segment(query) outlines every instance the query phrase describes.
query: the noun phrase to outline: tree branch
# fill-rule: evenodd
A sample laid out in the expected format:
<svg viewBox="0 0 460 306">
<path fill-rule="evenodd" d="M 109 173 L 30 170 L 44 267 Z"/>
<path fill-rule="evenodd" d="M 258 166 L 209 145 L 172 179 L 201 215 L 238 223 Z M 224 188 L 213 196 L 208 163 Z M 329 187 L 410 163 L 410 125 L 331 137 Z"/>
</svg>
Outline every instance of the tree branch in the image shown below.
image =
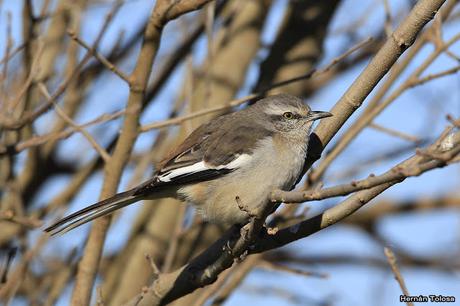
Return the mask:
<svg viewBox="0 0 460 306">
<path fill-rule="evenodd" d="M 416 166 L 412 166 L 417 163 L 423 151 L 419 151 L 413 156 L 395 166 L 383 174 L 378 176 L 371 174 L 368 178 L 353 182 L 319 190 L 295 191 L 287 191 L 277 190 L 273 192 L 271 198 L 272 202 L 299 203 L 309 201 L 322 200 L 328 198 L 347 195 L 357 191 L 368 189 L 387 183 L 393 182 L 396 183 L 413 176 L 418 176 L 422 173 L 436 168 L 445 166 L 447 162 L 451 160 L 460 153 L 460 146 L 458 145 L 446 153 L 434 155 L 432 160 Z M 456 137 L 460 138 L 460 134 Z"/>
<path fill-rule="evenodd" d="M 139 120 L 147 84 L 151 72 L 154 59 L 158 49 L 163 28 L 168 21 L 192 10 L 191 1 L 183 1 L 190 5 L 185 5 L 180 8 L 176 5 L 170 4 L 165 0 L 156 2 L 145 30 L 142 46 L 133 72 L 129 77 L 130 91 L 127 103 L 126 114 L 121 132 L 109 162 L 105 164 L 104 172 L 105 178 L 100 198 L 106 198 L 116 193 L 122 172 L 137 138 L 139 130 Z M 89 305 L 91 294 L 107 231 L 112 217 L 108 216 L 96 220 L 93 225 L 80 263 L 72 296 L 72 305 Z M 211 0 L 194 1 L 194 3 L 203 5 Z M 167 15 L 168 11 L 173 11 L 174 15 Z"/>
<path fill-rule="evenodd" d="M 311 137 L 310 147 L 304 168 L 304 172 L 309 169 L 314 162 L 319 159 L 324 148 L 331 140 L 352 114 L 361 106 L 365 99 L 403 53 L 408 48 L 413 44 L 419 32 L 421 31 L 425 24 L 429 22 L 444 3 L 444 0 L 422 1 L 418 1 L 410 13 L 387 40 L 362 73 L 357 78 L 331 110 L 333 117 L 321 120 Z"/>
<path fill-rule="evenodd" d="M 156 281 L 144 292 L 142 303 L 153 305 L 164 305 L 214 281 L 221 272 L 228 268 L 247 250 L 251 253 L 261 252 L 307 236 L 319 230 L 337 222 L 353 212 L 395 183 L 391 182 L 357 193 L 339 205 L 310 220 L 302 222 L 293 227 L 282 230 L 273 235 L 265 234 L 264 238 L 256 239 L 254 244 L 249 243 L 251 239 L 246 239 L 242 232 L 229 253 L 226 246 L 231 239 L 231 231 L 227 232 L 224 236 L 188 264 L 174 272 L 160 275 Z M 418 2 L 412 10 L 410 14 L 387 41 L 368 66 L 334 107 L 331 112 L 335 115 L 332 119 L 322 120 L 315 132 L 313 144 L 319 146 L 319 150 L 309 150 L 305 170 L 309 168 L 314 161 L 318 159 L 324 146 L 328 143 L 354 111 L 359 107 L 367 96 L 401 55 L 414 41 L 418 33 L 428 21 L 432 19 L 434 15 L 444 2 L 443 0 L 424 0 Z M 251 222 L 252 226 L 249 230 L 250 235 L 252 230 L 261 229 L 258 225 Z M 265 213 L 273 205 L 267 205 L 264 210 Z M 246 248 L 251 245 L 250 250 Z"/>
<path fill-rule="evenodd" d="M 460 153 L 460 132 L 457 132 L 451 136 L 452 128 L 448 128 L 438 139 L 435 143 L 430 146 L 426 151 L 431 153 L 429 155 L 419 154 L 403 162 L 396 167 L 397 171 L 406 175 L 402 178 L 386 181 L 369 189 L 362 190 L 354 194 L 339 204 L 327 210 L 320 215 L 280 230 L 275 235 L 267 236 L 261 239 L 257 240 L 255 244 L 251 246 L 250 253 L 257 253 L 264 252 L 271 249 L 280 247 L 297 240 L 308 236 L 316 232 L 334 224 L 349 216 L 384 191 L 394 185 L 403 181 L 406 177 L 414 175 L 419 175 L 428 170 L 438 167 L 444 167 Z M 445 150 L 446 142 L 452 142 L 452 146 L 447 150 Z M 391 173 L 392 171 L 386 172 Z"/>
</svg>

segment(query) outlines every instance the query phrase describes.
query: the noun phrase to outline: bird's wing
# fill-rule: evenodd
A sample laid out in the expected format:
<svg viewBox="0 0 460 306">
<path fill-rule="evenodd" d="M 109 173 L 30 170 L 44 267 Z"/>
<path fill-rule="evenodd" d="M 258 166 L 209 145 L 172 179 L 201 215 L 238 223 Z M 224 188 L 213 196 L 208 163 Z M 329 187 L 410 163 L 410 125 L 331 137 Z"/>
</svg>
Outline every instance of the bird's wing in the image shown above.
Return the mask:
<svg viewBox="0 0 460 306">
<path fill-rule="evenodd" d="M 173 185 L 181 185 L 210 180 L 229 173 L 237 169 L 250 162 L 252 158 L 251 153 L 257 145 L 259 139 L 270 136 L 271 132 L 261 127 L 250 126 L 247 124 L 237 122 L 235 126 L 229 126 L 229 123 L 235 124 L 234 120 L 229 120 L 229 116 L 224 116 L 202 126 L 196 130 L 174 151 L 164 160 L 153 178 L 138 187 L 136 195 L 143 194 L 148 194 L 162 187 Z"/>
</svg>

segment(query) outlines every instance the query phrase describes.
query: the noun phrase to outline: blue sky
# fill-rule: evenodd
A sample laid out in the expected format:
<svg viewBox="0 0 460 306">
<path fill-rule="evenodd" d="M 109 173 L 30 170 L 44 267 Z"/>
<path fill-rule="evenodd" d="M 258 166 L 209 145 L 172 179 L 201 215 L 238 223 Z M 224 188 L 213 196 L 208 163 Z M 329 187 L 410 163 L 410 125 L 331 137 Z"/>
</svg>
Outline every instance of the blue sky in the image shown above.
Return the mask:
<svg viewBox="0 0 460 306">
<path fill-rule="evenodd" d="M 399 305 L 400 290 L 390 271 L 361 265 L 318 265 L 305 268 L 329 274 L 327 279 L 309 278 L 281 273 L 269 273 L 258 268 L 242 283 L 245 288 L 233 294 L 226 305 L 243 305 L 255 302 L 267 305 L 292 305 L 331 300 L 334 305 Z M 426 86 L 417 87 L 405 93 L 376 119 L 376 123 L 411 134 L 422 135 L 432 139 L 448 124 L 443 118 L 447 113 L 460 116 L 460 76 L 456 74 L 431 82 Z M 390 246 L 410 251 L 413 255 L 428 254 L 440 257 L 459 253 L 459 213 L 455 210 L 445 210 L 437 213 L 425 212 L 387 217 L 379 222 L 378 228 Z M 299 256 L 343 255 L 383 257 L 383 248 L 364 232 L 345 225 L 337 225 L 286 247 Z M 325 184 L 329 186 L 343 182 L 339 174 L 364 160 L 387 150 L 409 144 L 405 141 L 367 128 L 358 137 L 333 164 L 327 173 Z M 379 197 L 395 200 L 446 195 L 459 190 L 459 166 L 455 165 L 444 169 L 432 171 L 416 178 L 411 178 L 387 191 Z M 96 82 L 88 98 L 88 106 L 78 114 L 76 122 L 85 122 L 103 113 L 123 108 L 128 93 L 127 86 L 108 71 L 104 82 Z M 422 269 L 402 269 L 409 291 L 413 294 L 459 294 L 460 278 L 458 271 L 445 272 L 430 268 Z M 336 15 L 331 27 L 331 32 L 336 32 L 351 21 L 350 12 L 358 16 L 374 5 L 364 26 L 357 28 L 356 34 L 363 39 L 378 32 L 384 21 L 382 3 L 373 1 L 345 0 Z M 101 44 L 101 51 L 107 50 L 117 37 L 120 29 L 124 29 L 127 35 L 148 16 L 153 1 L 133 0 L 123 6 Z M 309 101 L 314 109 L 329 110 L 367 64 L 361 64 L 318 91 Z M 166 85 L 155 102 L 142 117 L 142 123 L 161 120 L 166 117 L 182 82 L 182 65 Z M 138 211 L 139 204 L 125 209 L 112 227 L 106 243 L 105 253 L 116 252 L 123 244 L 129 230 L 127 226 Z M 79 135 L 75 135 L 60 144 L 59 151 L 63 158 L 82 164 L 91 159 L 95 154 L 90 145 Z M 21 1 L 4 0 L 0 13 L 0 45 L 5 45 L 6 13 L 11 11 L 13 35 L 16 47 L 21 41 Z M 69 233 L 64 237 L 58 237 L 46 247 L 44 255 L 57 251 L 65 254 L 75 245 L 81 250 L 88 226 Z M 106 13 L 106 5 L 93 5 L 83 19 L 82 38 L 88 42 L 93 41 Z M 70 205 L 70 210 L 74 211 L 98 199 L 102 178 L 100 173 L 92 177 Z M 263 42 L 269 44 L 273 39 L 287 1 L 276 0 L 263 33 Z M 347 41 L 343 34 L 329 35 L 325 43 L 325 55 L 318 66 L 326 66 L 331 59 L 342 53 Z M 178 34 L 178 21 L 167 26 L 154 70 L 173 47 Z M 50 182 L 35 200 L 35 205 L 42 205 L 56 194 L 69 181 L 65 176 Z M 409 152 L 394 159 L 373 164 L 352 178 L 362 178 L 371 173 L 381 173 L 414 153 Z M 101 139 L 119 129 L 120 120 L 114 121 L 88 130 Z M 247 83 L 238 95 L 246 95 L 258 76 L 258 69 L 255 61 L 248 71 Z M 441 56 L 427 72 L 434 73 L 456 65 L 449 57 Z M 136 144 L 135 151 L 140 152 L 148 147 L 157 132 L 153 131 L 142 135 Z M 206 41 L 203 37 L 194 48 L 194 60 L 198 63 L 205 57 Z M 341 199 L 332 199 L 325 201 L 312 203 L 312 212 L 316 213 L 338 203 Z M 389 1 L 391 9 L 407 14 L 410 2 Z M 53 113 L 41 117 L 37 127 L 39 133 L 45 133 Z M 423 49 L 408 71 L 412 71 L 430 53 L 431 47 Z M 444 29 L 443 36 L 448 38 L 457 33 L 460 25 L 458 21 Z M 119 189 L 125 188 L 132 172 L 128 166 Z M 131 59 L 120 67 L 129 73 L 134 64 Z M 60 299 L 59 305 L 67 305 L 70 289 Z M 295 298 L 287 300 L 278 296 L 284 292 L 292 293 Z M 271 288 L 271 293 L 254 294 L 258 289 Z M 460 43 L 449 50 L 460 55 Z M 40 232 L 32 233 L 30 239 L 35 239 Z M 5 50 L 0 47 L 0 58 Z M 351 119 L 357 118 L 358 111 Z"/>
</svg>

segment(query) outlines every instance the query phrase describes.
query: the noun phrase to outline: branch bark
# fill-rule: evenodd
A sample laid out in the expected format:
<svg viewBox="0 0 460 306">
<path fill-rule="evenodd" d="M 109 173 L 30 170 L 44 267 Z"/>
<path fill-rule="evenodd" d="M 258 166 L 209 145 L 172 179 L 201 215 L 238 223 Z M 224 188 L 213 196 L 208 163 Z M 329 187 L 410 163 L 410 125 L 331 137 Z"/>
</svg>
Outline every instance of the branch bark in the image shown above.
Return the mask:
<svg viewBox="0 0 460 306">
<path fill-rule="evenodd" d="M 387 40 L 362 73 L 357 78 L 331 110 L 333 117 L 321 120 L 310 139 L 310 147 L 304 168 L 304 172 L 309 169 L 314 162 L 319 159 L 324 148 L 331 140 L 352 114 L 357 110 L 379 82 L 403 53 L 408 48 L 413 44 L 417 36 L 426 23 L 430 21 L 446 0 L 425 0 L 423 1 L 418 1 L 407 17 L 402 23 Z"/>
<path fill-rule="evenodd" d="M 323 148 L 332 138 L 345 122 L 362 103 L 372 90 L 406 49 L 414 42 L 417 35 L 426 23 L 433 18 L 435 14 L 445 1 L 441 0 L 424 0 L 418 2 L 405 20 L 391 36 L 366 68 L 332 109 L 333 119 L 322 120 L 315 132 L 312 146 L 320 148 L 316 150 L 309 149 L 305 170 L 309 169 L 311 164 L 320 157 Z M 230 231 L 187 265 L 171 273 L 161 274 L 148 289 L 141 294 L 141 303 L 153 305 L 164 305 L 214 281 L 220 273 L 231 266 L 236 258 L 242 255 L 251 243 L 241 235 L 237 240 L 231 254 L 226 247 L 231 236 Z M 352 213 L 396 182 L 389 182 L 357 193 L 339 205 L 327 211 L 322 215 L 279 232 L 274 235 L 266 235 L 266 239 L 257 239 L 248 251 L 252 253 L 261 252 L 307 236 L 319 230 L 335 223 Z M 252 230 L 261 229 L 257 225 L 253 225 Z"/>
<path fill-rule="evenodd" d="M 183 1 L 177 5 L 164 0 L 155 3 L 145 31 L 142 46 L 135 67 L 130 77 L 130 91 L 127 103 L 125 116 L 121 133 L 109 162 L 104 165 L 104 182 L 100 198 L 106 198 L 116 193 L 122 172 L 137 138 L 139 129 L 139 119 L 145 92 L 155 56 L 159 47 L 162 30 L 168 21 L 203 5 L 211 0 Z M 89 305 L 92 291 L 107 231 L 112 217 L 108 216 L 94 222 L 85 249 L 84 254 L 80 262 L 72 297 L 72 305 Z"/>
</svg>

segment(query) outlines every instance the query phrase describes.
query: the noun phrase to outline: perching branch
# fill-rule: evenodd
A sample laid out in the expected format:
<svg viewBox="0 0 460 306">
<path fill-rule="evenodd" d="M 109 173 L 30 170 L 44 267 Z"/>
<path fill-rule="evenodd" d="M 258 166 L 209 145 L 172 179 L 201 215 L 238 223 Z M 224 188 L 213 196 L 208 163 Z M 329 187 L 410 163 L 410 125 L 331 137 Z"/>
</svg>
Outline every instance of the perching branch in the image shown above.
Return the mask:
<svg viewBox="0 0 460 306">
<path fill-rule="evenodd" d="M 435 143 L 425 150 L 428 154 L 418 154 L 413 157 L 408 159 L 400 164 L 392 170 L 385 173 L 399 172 L 405 175 L 401 178 L 387 181 L 383 180 L 381 184 L 375 186 L 355 193 L 339 204 L 327 210 L 320 215 L 280 230 L 274 235 L 263 238 L 256 241 L 255 245 L 251 246 L 250 253 L 258 253 L 283 246 L 299 239 L 304 238 L 316 232 L 332 225 L 351 215 L 374 198 L 392 186 L 401 182 L 407 177 L 418 175 L 435 168 L 446 166 L 460 154 L 460 132 L 458 131 L 452 134 L 453 127 L 448 127 Z"/>
<path fill-rule="evenodd" d="M 378 176 L 371 174 L 368 178 L 350 183 L 322 189 L 318 190 L 296 191 L 286 192 L 288 191 L 277 190 L 273 192 L 271 200 L 274 202 L 295 203 L 299 203 L 309 201 L 322 200 L 328 198 L 348 195 L 354 192 L 372 188 L 387 183 L 397 183 L 409 177 L 418 176 L 424 172 L 447 165 L 460 151 L 460 146 L 456 146 L 452 150 L 434 155 L 432 160 L 419 165 L 417 167 L 409 166 L 416 162 L 425 151 L 419 151 L 413 156 L 395 166 L 383 174 Z"/>
<path fill-rule="evenodd" d="M 368 66 L 334 107 L 332 111 L 334 118 L 323 120 L 315 131 L 316 141 L 313 142 L 316 147 L 319 142 L 320 150 L 314 151 L 310 149 L 306 169 L 320 156 L 322 149 L 333 137 L 348 118 L 362 103 L 372 90 L 401 55 L 415 40 L 416 36 L 427 22 L 432 19 L 434 15 L 445 1 L 439 0 L 435 1 L 426 0 L 419 1 L 405 20 L 387 41 Z M 179 298 L 198 288 L 213 282 L 221 272 L 230 267 L 235 259 L 241 255 L 244 249 L 237 249 L 238 252 L 231 254 L 227 252 L 225 247 L 230 240 L 231 232 L 227 234 L 185 266 L 171 273 L 161 274 L 143 296 L 146 305 L 163 305 Z M 337 222 L 357 209 L 394 184 L 395 183 L 387 183 L 357 193 L 336 207 L 326 211 L 323 215 L 301 223 L 292 228 L 281 230 L 272 236 L 267 234 L 265 238 L 256 240 L 249 250 L 250 253 L 261 252 L 307 236 L 319 230 Z M 241 234 L 235 244 L 244 247 L 249 246 L 246 239 Z M 255 225 L 252 229 L 258 229 Z"/>
</svg>

